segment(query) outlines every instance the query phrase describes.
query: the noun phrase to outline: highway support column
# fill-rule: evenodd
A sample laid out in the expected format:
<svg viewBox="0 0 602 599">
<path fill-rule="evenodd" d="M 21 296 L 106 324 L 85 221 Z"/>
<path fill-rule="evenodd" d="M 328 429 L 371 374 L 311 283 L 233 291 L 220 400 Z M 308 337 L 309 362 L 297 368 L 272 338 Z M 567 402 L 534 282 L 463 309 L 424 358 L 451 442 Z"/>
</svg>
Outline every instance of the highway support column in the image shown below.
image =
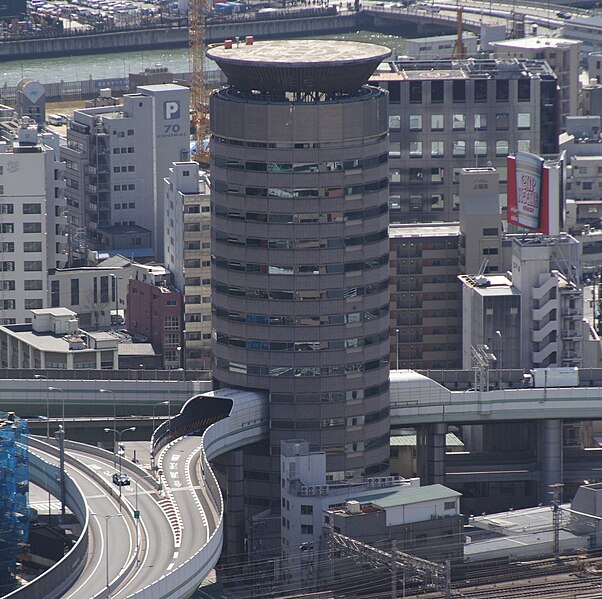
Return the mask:
<svg viewBox="0 0 602 599">
<path fill-rule="evenodd" d="M 445 484 L 445 460 L 447 423 L 437 423 L 435 424 L 424 424 L 417 427 L 417 474 L 421 480 L 421 485 L 436 484 Z"/>
<path fill-rule="evenodd" d="M 563 431 L 562 420 L 556 419 L 539 421 L 540 439 L 540 467 L 541 473 L 540 502 L 549 506 L 552 502 L 552 496 L 550 492 L 550 485 L 563 482 Z"/>
</svg>

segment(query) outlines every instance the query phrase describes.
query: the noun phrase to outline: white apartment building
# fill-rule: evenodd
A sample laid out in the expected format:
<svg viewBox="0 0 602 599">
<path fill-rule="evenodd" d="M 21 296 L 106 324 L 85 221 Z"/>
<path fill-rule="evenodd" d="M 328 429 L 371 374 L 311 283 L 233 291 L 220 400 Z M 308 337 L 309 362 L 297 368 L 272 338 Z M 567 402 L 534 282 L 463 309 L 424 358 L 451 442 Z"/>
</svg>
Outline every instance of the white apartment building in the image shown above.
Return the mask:
<svg viewBox="0 0 602 599">
<path fill-rule="evenodd" d="M 209 369 L 211 352 L 211 306 L 210 187 L 208 174 L 200 170 L 197 162 L 174 162 L 169 171 L 169 175 L 165 180 L 165 243 L 164 260 L 166 268 L 173 274 L 174 285 L 184 296 L 184 313 L 185 328 L 184 335 L 186 367 L 193 369 Z"/>
<path fill-rule="evenodd" d="M 49 305 L 48 271 L 63 266 L 66 258 L 64 242 L 64 227 L 66 223 L 64 216 L 64 163 L 59 161 L 59 137 L 49 133 L 38 135 L 37 126 L 27 119 L 22 119 L 17 138 L 13 143 L 0 142 L 0 324 L 14 324 L 31 320 L 31 310 L 43 308 Z"/>
<path fill-rule="evenodd" d="M 76 313 L 65 308 L 50 308 L 32 311 L 33 317 L 31 324 L 24 324 L 0 326 L 0 367 L 5 368 L 42 369 L 90 369 L 94 370 L 118 368 L 118 339 L 108 333 L 91 333 L 80 329 Z"/>
<path fill-rule="evenodd" d="M 153 246 L 157 261 L 163 259 L 164 205 L 163 181 L 173 161 L 189 159 L 189 91 L 187 87 L 171 84 L 139 86 L 137 92 L 125 95 L 121 105 L 82 109 L 75 111 L 67 132 L 67 145 L 61 149 L 66 165 L 66 200 L 68 208 L 70 232 L 73 236 L 80 236 L 77 247 L 84 246 L 95 249 L 126 249 Z"/>
<path fill-rule="evenodd" d="M 496 368 L 574 367 L 583 366 L 583 291 L 579 284 L 579 243 L 570 235 L 564 233 L 556 236 L 545 236 L 540 234 L 512 235 L 506 237 L 512 244 L 512 271 L 506 275 L 460 276 L 463 286 L 463 368 L 472 368 L 470 347 L 485 343 L 497 357 Z"/>
</svg>

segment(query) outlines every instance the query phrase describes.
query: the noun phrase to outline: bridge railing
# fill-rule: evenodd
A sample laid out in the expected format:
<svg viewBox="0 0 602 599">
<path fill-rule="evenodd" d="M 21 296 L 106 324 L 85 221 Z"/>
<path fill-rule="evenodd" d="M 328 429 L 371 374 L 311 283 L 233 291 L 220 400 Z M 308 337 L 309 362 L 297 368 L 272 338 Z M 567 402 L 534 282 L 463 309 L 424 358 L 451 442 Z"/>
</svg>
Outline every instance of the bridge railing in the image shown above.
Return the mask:
<svg viewBox="0 0 602 599">
<path fill-rule="evenodd" d="M 70 551 L 60 560 L 42 574 L 24 586 L 6 595 L 4 599 L 58 599 L 73 584 L 84 568 L 87 557 L 89 541 L 88 533 L 89 513 L 84 495 L 76 482 L 67 475 L 65 479 L 66 502 L 68 507 L 82 524 L 82 533 Z M 30 451 L 29 458 L 30 480 L 57 496 L 60 494 L 59 479 L 60 473 L 58 467 L 45 461 L 41 457 Z M 30 438 L 30 446 L 36 446 L 35 442 Z"/>
<path fill-rule="evenodd" d="M 267 434 L 269 421 L 267 396 L 260 400 L 257 393 L 254 398 L 250 394 L 240 403 L 232 402 L 230 415 L 207 427 L 201 438 L 201 448 L 199 464 L 201 481 L 208 492 L 205 497 L 212 502 L 218 517 L 214 529 L 209 531 L 209 540 L 195 554 L 184 563 L 147 587 L 130 596 L 130 599 L 157 599 L 168 596 L 175 598 L 189 596 L 190 592 L 200 585 L 216 564 L 220 556 L 223 543 L 224 513 L 224 500 L 216 477 L 210 465 L 210 460 L 221 454 L 244 445 L 257 442 Z M 178 437 L 180 431 L 192 431 L 198 420 L 198 413 L 186 414 L 186 405 L 180 414 L 172 419 L 171 427 L 167 422 L 157 428 L 151 442 L 154 454 L 171 441 Z M 228 396 L 217 398 L 227 402 Z M 189 400 L 188 405 L 202 395 Z"/>
</svg>

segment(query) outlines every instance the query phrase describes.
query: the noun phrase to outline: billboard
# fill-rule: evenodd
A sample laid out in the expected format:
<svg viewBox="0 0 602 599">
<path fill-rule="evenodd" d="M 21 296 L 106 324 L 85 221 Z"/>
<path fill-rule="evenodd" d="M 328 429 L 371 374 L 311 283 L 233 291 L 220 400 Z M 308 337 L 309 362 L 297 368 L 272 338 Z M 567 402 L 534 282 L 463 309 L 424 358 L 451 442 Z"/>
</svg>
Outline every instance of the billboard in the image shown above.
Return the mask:
<svg viewBox="0 0 602 599">
<path fill-rule="evenodd" d="M 509 224 L 515 225 L 527 230 L 549 234 L 549 175 L 548 170 L 544 168 L 544 160 L 539 156 L 524 152 L 520 152 L 508 157 L 508 210 L 507 219 Z"/>
</svg>

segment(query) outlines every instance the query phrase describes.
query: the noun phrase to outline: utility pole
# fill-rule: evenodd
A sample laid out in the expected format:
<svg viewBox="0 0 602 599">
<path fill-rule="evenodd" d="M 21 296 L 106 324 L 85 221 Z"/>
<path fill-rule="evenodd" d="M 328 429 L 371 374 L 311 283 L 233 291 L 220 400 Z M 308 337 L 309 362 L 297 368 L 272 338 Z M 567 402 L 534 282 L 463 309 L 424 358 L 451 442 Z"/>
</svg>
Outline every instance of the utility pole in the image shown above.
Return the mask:
<svg viewBox="0 0 602 599">
<path fill-rule="evenodd" d="M 551 484 L 550 486 L 552 496 L 553 525 L 553 546 L 554 556 L 557 561 L 560 557 L 560 529 L 561 519 L 560 506 L 561 496 L 564 484 L 560 483 Z"/>
<path fill-rule="evenodd" d="M 65 504 L 66 500 L 65 483 L 65 457 L 64 448 L 65 432 L 62 426 L 59 424 L 59 430 L 54 434 L 59 444 L 59 453 L 60 475 L 60 488 L 61 510 L 61 523 L 65 523 Z"/>
<path fill-rule="evenodd" d="M 397 551 L 396 541 L 394 538 L 391 543 L 391 599 L 397 599 Z"/>
</svg>

